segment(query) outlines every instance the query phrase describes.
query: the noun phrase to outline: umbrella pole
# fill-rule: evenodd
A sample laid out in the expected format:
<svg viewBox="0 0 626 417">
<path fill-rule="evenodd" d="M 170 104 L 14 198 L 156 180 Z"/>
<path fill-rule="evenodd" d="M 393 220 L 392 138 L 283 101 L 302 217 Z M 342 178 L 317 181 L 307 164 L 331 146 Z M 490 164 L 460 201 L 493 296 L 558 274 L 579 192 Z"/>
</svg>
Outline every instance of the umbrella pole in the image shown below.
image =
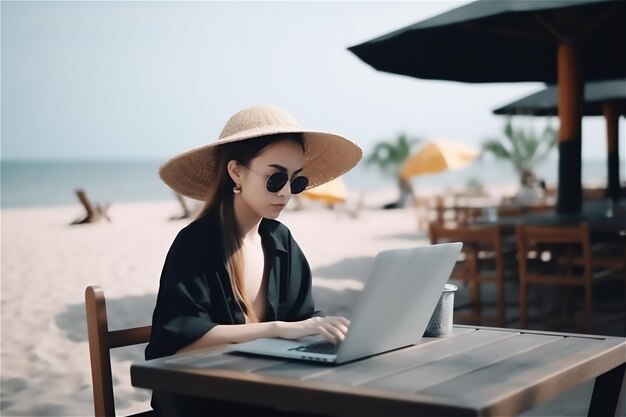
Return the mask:
<svg viewBox="0 0 626 417">
<path fill-rule="evenodd" d="M 581 212 L 582 204 L 582 193 L 581 170 L 582 161 L 581 152 L 581 126 L 583 91 L 582 73 L 577 48 L 573 44 L 561 43 L 558 47 L 558 110 L 560 122 L 559 135 L 559 156 L 557 214 L 573 214 Z"/>
<path fill-rule="evenodd" d="M 619 129 L 617 112 L 614 103 L 609 102 L 605 102 L 603 106 L 603 110 L 606 122 L 607 132 L 608 169 L 607 192 L 607 197 L 616 202 L 620 200 L 621 194 L 620 184 L 619 161 L 618 129 Z"/>
</svg>

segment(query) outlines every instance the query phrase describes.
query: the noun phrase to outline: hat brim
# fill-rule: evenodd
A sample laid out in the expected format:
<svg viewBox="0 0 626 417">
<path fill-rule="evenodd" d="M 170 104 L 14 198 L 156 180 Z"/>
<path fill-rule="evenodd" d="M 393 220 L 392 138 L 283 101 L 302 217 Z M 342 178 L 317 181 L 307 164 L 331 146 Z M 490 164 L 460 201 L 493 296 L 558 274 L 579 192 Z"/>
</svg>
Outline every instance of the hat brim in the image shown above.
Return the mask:
<svg viewBox="0 0 626 417">
<path fill-rule="evenodd" d="M 362 150 L 351 141 L 337 134 L 321 131 L 305 130 L 291 126 L 272 126 L 271 130 L 265 127 L 251 129 L 223 138 L 208 145 L 196 148 L 176 156 L 169 160 L 160 167 L 159 174 L 162 180 L 177 193 L 193 199 L 204 201 L 216 174 L 215 154 L 218 146 L 229 143 L 257 138 L 263 136 L 282 133 L 303 133 L 305 153 L 304 154 L 302 175 L 306 176 L 310 181 L 306 189 L 318 186 L 342 175 L 358 164 L 362 156 Z"/>
</svg>

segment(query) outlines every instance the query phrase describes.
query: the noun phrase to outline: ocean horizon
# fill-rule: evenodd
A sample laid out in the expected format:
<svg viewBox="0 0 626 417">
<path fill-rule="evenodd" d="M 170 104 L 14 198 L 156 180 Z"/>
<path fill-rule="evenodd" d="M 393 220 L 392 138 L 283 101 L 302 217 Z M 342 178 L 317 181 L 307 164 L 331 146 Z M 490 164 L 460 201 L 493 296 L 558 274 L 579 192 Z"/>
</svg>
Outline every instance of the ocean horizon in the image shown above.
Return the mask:
<svg viewBox="0 0 626 417">
<path fill-rule="evenodd" d="M 79 204 L 74 189 L 83 188 L 92 201 L 101 203 L 174 200 L 174 192 L 161 181 L 157 170 L 164 160 L 41 161 L 1 160 L 0 165 L 0 208 L 15 208 L 72 205 Z M 479 160 L 464 169 L 414 178 L 413 183 L 417 194 L 421 188 L 435 187 L 461 189 L 471 182 L 480 182 L 488 190 L 490 185 L 496 186 L 518 184 L 517 175 L 509 163 L 495 160 Z M 362 162 L 342 177 L 350 191 L 367 191 L 395 187 L 395 179 Z M 583 160 L 582 183 L 591 186 L 605 186 L 607 173 L 606 162 L 602 160 Z M 556 160 L 546 160 L 536 168 L 537 175 L 549 184 L 556 184 L 558 167 Z"/>
</svg>

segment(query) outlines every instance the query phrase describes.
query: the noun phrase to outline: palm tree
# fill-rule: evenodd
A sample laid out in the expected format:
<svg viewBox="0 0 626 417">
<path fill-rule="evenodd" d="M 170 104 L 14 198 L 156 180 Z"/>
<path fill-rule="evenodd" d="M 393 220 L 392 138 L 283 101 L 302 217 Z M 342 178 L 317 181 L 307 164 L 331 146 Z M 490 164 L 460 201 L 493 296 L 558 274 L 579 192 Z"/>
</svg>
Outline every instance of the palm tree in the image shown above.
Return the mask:
<svg viewBox="0 0 626 417">
<path fill-rule="evenodd" d="M 398 186 L 400 190 L 400 196 L 397 202 L 385 205 L 385 208 L 390 208 L 403 207 L 409 198 L 414 194 L 410 182 L 400 177 L 399 172 L 403 162 L 410 156 L 412 147 L 421 140 L 414 138 L 409 138 L 406 134 L 402 133 L 391 142 L 383 141 L 376 144 L 372 152 L 365 161 L 366 166 L 377 166 L 383 174 L 396 176 Z"/>
<path fill-rule="evenodd" d="M 499 159 L 509 161 L 513 166 L 515 170 L 522 180 L 525 173 L 534 172 L 535 167 L 546 158 L 549 154 L 557 145 L 557 140 L 556 131 L 552 126 L 549 120 L 543 132 L 539 136 L 535 134 L 534 129 L 525 130 L 521 128 L 513 128 L 511 118 L 508 118 L 503 130 L 504 138 L 489 138 L 482 143 L 482 154 L 489 153 Z"/>
<path fill-rule="evenodd" d="M 397 176 L 398 171 L 403 163 L 410 154 L 412 147 L 420 140 L 415 138 L 409 138 L 405 133 L 400 133 L 394 142 L 382 141 L 376 144 L 372 152 L 365 161 L 366 165 L 373 165 L 378 167 L 384 174 Z"/>
</svg>

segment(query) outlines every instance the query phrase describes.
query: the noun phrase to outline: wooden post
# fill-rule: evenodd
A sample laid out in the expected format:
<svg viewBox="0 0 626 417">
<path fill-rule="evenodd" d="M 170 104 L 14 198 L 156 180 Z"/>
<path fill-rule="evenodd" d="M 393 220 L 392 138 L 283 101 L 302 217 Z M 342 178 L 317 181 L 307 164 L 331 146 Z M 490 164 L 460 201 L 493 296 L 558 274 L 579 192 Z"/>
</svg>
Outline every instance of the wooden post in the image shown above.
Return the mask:
<svg viewBox="0 0 626 417">
<path fill-rule="evenodd" d="M 607 134 L 607 166 L 608 170 L 607 185 L 607 197 L 616 202 L 620 200 L 621 194 L 619 163 L 619 154 L 618 131 L 619 128 L 618 119 L 615 103 L 609 102 L 605 102 L 603 106 L 603 110 L 606 122 Z"/>
<path fill-rule="evenodd" d="M 560 120 L 559 139 L 559 159 L 557 213 L 562 214 L 580 213 L 582 206 L 582 192 L 581 169 L 582 162 L 581 151 L 581 126 L 583 91 L 583 82 L 578 51 L 574 45 L 562 42 L 558 47 L 558 111 Z"/>
</svg>

